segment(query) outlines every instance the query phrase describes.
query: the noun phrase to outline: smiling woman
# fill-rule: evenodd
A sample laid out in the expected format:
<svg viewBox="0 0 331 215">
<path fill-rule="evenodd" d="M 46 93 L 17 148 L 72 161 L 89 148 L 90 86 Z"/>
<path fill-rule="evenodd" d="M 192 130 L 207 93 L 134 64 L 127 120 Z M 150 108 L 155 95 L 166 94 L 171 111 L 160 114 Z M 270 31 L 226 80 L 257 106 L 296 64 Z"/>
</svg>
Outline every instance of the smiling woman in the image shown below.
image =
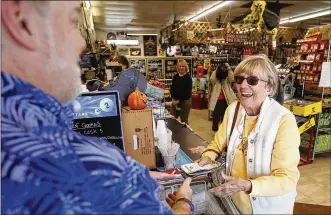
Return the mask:
<svg viewBox="0 0 331 215">
<path fill-rule="evenodd" d="M 295 119 L 292 113 L 282 106 L 274 99 L 278 93 L 279 86 L 277 73 L 275 67 L 265 55 L 247 57 L 235 69 L 235 79 L 239 102 L 235 102 L 227 108 L 224 119 L 217 132 L 214 139 L 208 146 L 199 162 L 200 165 L 205 165 L 216 159 L 227 149 L 226 162 L 226 176 L 219 173 L 217 177 L 226 179 L 226 183 L 219 186 L 209 191 L 220 196 L 231 196 L 234 203 L 242 214 L 292 214 L 296 193 L 296 185 L 300 175 L 297 166 L 300 160 L 299 151 L 300 137 Z"/>
<path fill-rule="evenodd" d="M 255 55 L 257 56 L 248 57 L 241 63 L 237 66 L 234 72 L 236 86 L 239 98 L 241 103 L 245 108 L 248 115 L 256 115 L 259 113 L 262 103 L 267 96 L 274 98 L 278 101 L 281 96 L 281 86 L 279 82 L 278 74 L 276 69 L 272 62 L 264 55 Z"/>
</svg>

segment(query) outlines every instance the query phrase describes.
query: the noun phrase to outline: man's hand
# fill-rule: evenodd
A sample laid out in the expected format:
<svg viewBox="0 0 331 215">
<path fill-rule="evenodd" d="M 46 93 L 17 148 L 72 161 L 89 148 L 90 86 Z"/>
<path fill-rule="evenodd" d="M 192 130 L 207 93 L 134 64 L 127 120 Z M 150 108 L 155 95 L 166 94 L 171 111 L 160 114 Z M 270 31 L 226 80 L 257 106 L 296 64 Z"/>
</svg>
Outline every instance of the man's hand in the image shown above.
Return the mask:
<svg viewBox="0 0 331 215">
<path fill-rule="evenodd" d="M 248 192 L 250 192 L 252 188 L 252 185 L 250 181 L 241 179 L 242 178 L 236 178 L 228 176 L 226 176 L 222 171 L 222 176 L 226 181 L 226 183 L 209 190 L 209 192 L 210 192 L 220 197 L 231 196 L 236 193 L 243 191 Z"/>
<path fill-rule="evenodd" d="M 187 178 L 183 183 L 181 187 L 179 188 L 177 192 L 172 193 L 168 195 L 167 202 L 172 208 L 174 212 L 174 214 L 191 214 L 191 208 L 189 204 L 184 201 L 179 201 L 176 203 L 175 204 L 176 199 L 183 198 L 185 198 L 191 201 L 192 201 L 192 191 L 190 185 L 190 184 L 192 180 L 191 178 Z"/>
<path fill-rule="evenodd" d="M 186 178 L 186 179 L 181 186 L 176 192 L 172 193 L 169 194 L 167 200 L 166 198 L 167 203 L 171 206 L 175 203 L 176 199 L 183 198 L 184 198 L 188 199 L 192 201 L 192 190 L 190 186 L 190 184 L 192 180 L 191 178 Z"/>
<path fill-rule="evenodd" d="M 207 157 L 205 157 L 200 159 L 199 159 L 194 162 L 198 163 L 200 166 L 204 166 L 208 164 L 212 163 L 212 162 L 211 158 Z"/>
<path fill-rule="evenodd" d="M 165 173 L 153 171 L 150 171 L 150 175 L 153 179 L 158 180 L 164 181 L 169 180 L 175 179 L 175 175 Z"/>
</svg>

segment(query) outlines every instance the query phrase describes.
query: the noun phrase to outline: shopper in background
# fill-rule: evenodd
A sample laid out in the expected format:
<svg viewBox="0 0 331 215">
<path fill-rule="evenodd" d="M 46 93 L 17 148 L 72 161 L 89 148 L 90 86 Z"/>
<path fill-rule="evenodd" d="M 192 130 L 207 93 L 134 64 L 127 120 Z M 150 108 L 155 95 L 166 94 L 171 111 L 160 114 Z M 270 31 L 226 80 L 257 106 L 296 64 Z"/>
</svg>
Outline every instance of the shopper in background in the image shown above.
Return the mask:
<svg viewBox="0 0 331 215">
<path fill-rule="evenodd" d="M 226 175 L 222 175 L 226 182 L 209 191 L 220 196 L 231 196 L 234 203 L 242 214 L 287 214 L 292 213 L 296 196 L 296 188 L 300 174 L 297 166 L 300 159 L 299 149 L 300 141 L 300 136 L 294 115 L 275 100 L 279 87 L 277 70 L 271 61 L 265 55 L 249 56 L 237 66 L 234 72 L 239 101 L 232 104 L 227 108 L 224 119 L 214 139 L 208 146 L 199 162 L 200 165 L 205 165 L 218 157 L 223 151 L 227 149 L 226 162 Z"/>
<path fill-rule="evenodd" d="M 118 63 L 121 65 L 122 69 L 121 73 L 118 76 L 109 86 L 103 90 L 117 90 L 119 93 L 121 104 L 125 106 L 128 105 L 127 100 L 129 95 L 133 92 L 138 88 L 141 92 L 145 93 L 145 92 L 147 88 L 147 81 L 145 76 L 136 69 L 131 67 L 129 67 L 129 63 L 128 59 L 124 56 L 119 56 L 118 59 Z"/>
<path fill-rule="evenodd" d="M 178 74 L 177 74 L 173 77 L 172 82 L 170 93 L 171 93 L 172 101 L 171 114 L 177 118 L 180 117 L 181 121 L 189 125 L 188 120 L 191 106 L 192 86 L 192 79 L 189 73 L 189 68 L 187 62 L 183 59 L 179 59 L 177 63 L 177 68 Z"/>
<path fill-rule="evenodd" d="M 126 57 L 122 55 L 120 55 L 117 60 L 118 60 L 118 62 L 121 66 L 122 67 L 122 71 L 123 71 L 129 68 L 130 66 L 128 59 Z"/>
<path fill-rule="evenodd" d="M 88 90 L 86 85 L 87 81 L 85 75 L 86 74 L 81 74 L 81 83 L 82 81 L 81 87 L 81 91 L 82 93 L 89 92 L 89 90 Z"/>
<path fill-rule="evenodd" d="M 232 84 L 234 80 L 234 77 L 232 69 L 229 64 L 225 63 L 218 66 L 216 70 L 212 74 L 210 78 L 213 88 L 210 100 L 209 106 L 209 110 L 213 112 L 213 119 L 212 130 L 216 132 L 218 129 L 220 121 L 222 121 L 225 113 L 226 108 L 237 99 L 236 95 L 232 89 Z"/>
<path fill-rule="evenodd" d="M 72 131 L 72 115 L 71 107 L 64 105 L 81 93 L 80 71 L 77 65 L 81 51 L 86 45 L 77 27 L 81 10 L 79 1 L 1 1 L 2 42 L 1 103 L 1 154 L 2 158 L 1 181 L 1 214 L 170 214 L 174 212 L 178 214 L 191 214 L 191 208 L 189 203 L 192 197 L 192 192 L 189 185 L 191 180 L 187 179 L 175 195 L 170 195 L 168 201 L 172 206 L 173 211 L 159 200 L 159 185 L 151 176 L 149 170 L 126 155 L 116 147 L 106 141 L 93 137 L 84 136 Z M 152 173 L 154 178 L 163 179 L 165 174 Z"/>
</svg>

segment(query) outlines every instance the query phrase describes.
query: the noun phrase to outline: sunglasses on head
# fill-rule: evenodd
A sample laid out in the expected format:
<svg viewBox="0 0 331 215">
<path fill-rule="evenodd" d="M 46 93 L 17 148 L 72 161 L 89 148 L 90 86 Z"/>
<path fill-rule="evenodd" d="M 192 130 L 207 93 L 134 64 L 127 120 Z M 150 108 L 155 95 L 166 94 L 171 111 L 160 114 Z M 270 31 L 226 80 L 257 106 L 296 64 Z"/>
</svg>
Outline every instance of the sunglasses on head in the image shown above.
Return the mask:
<svg viewBox="0 0 331 215">
<path fill-rule="evenodd" d="M 234 79 L 236 84 L 242 84 L 245 79 L 246 79 L 248 84 L 252 86 L 253 86 L 257 85 L 259 81 L 267 82 L 269 81 L 262 80 L 255 76 L 249 76 L 246 78 L 242 76 L 235 76 Z"/>
</svg>

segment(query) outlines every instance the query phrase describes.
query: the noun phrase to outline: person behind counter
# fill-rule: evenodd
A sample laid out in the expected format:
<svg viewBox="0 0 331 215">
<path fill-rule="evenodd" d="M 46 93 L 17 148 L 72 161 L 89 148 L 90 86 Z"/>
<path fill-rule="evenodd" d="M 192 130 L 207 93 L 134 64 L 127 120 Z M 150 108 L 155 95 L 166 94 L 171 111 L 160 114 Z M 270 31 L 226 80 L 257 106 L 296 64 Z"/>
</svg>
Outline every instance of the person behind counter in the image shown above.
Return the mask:
<svg viewBox="0 0 331 215">
<path fill-rule="evenodd" d="M 131 67 L 130 69 L 129 64 L 129 62 L 125 56 L 119 56 L 118 58 L 118 62 L 121 66 L 123 70 L 122 71 L 118 76 L 109 86 L 109 87 L 102 89 L 106 91 L 109 90 L 117 90 L 119 93 L 120 98 L 122 106 L 123 105 L 127 105 L 127 102 L 128 96 L 138 88 L 141 92 L 145 92 L 147 88 L 147 81 L 145 76 L 136 69 Z"/>
<path fill-rule="evenodd" d="M 181 121 L 189 125 L 188 120 L 191 106 L 192 86 L 192 79 L 190 75 L 189 74 L 189 68 L 187 62 L 183 59 L 179 59 L 177 63 L 177 68 L 178 74 L 174 75 L 170 91 L 172 99 L 172 101 L 171 114 L 177 118 L 180 117 Z"/>
<path fill-rule="evenodd" d="M 210 78 L 213 88 L 210 100 L 209 106 L 209 110 L 213 112 L 213 117 L 212 130 L 216 132 L 218 129 L 220 121 L 222 121 L 225 113 L 226 108 L 238 98 L 232 89 L 232 84 L 234 80 L 234 77 L 232 69 L 229 64 L 225 63 L 218 66 L 216 70 L 212 74 Z"/>
<path fill-rule="evenodd" d="M 121 150 L 105 141 L 95 137 L 84 136 L 72 130 L 72 109 L 66 104 L 81 93 L 80 71 L 77 65 L 79 55 L 86 44 L 77 27 L 81 9 L 79 1 L 2 1 L 1 5 L 2 45 L 1 99 L 2 104 L 1 115 L 1 138 L 2 168 L 1 181 L 2 185 L 1 202 L 1 214 L 174 214 L 191 214 L 191 207 L 192 191 L 189 185 L 192 179 L 187 179 L 175 194 L 171 194 L 168 199 L 171 208 L 159 200 L 159 186 L 153 178 L 164 179 L 164 174 L 152 172 L 125 154 Z M 21 54 L 25 57 L 18 61 L 17 57 Z"/>
<path fill-rule="evenodd" d="M 89 90 L 88 90 L 86 85 L 87 83 L 86 77 L 84 73 L 82 74 L 81 75 L 81 84 L 82 82 L 81 87 L 81 91 L 82 93 L 89 92 Z"/>
<path fill-rule="evenodd" d="M 124 56 L 123 55 L 119 55 L 117 60 L 121 67 L 122 67 L 122 71 L 123 71 L 129 68 L 130 66 L 128 59 Z"/>
<path fill-rule="evenodd" d="M 232 104 L 227 108 L 224 119 L 219 128 L 214 139 L 209 145 L 198 162 L 202 166 L 216 159 L 222 151 L 227 150 L 226 161 L 226 174 L 222 176 L 227 182 L 209 191 L 220 196 L 231 196 L 234 203 L 242 214 L 292 214 L 296 195 L 296 188 L 300 175 L 298 168 L 300 157 L 299 150 L 300 136 L 294 115 L 288 110 L 275 100 L 278 91 L 281 87 L 279 86 L 277 70 L 271 61 L 265 55 L 249 56 L 237 66 L 234 72 L 235 80 L 239 101 Z"/>
</svg>

